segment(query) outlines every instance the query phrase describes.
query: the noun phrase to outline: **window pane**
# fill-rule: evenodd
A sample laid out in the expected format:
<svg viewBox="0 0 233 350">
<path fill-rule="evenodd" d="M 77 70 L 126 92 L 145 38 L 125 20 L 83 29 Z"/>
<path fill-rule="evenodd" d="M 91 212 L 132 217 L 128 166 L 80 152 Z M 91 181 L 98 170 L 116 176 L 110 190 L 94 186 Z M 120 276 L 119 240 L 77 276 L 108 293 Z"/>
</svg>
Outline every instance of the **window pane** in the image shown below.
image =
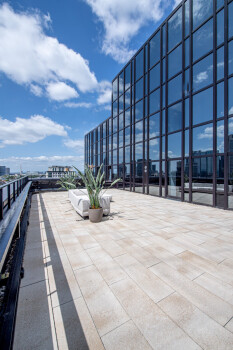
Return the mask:
<svg viewBox="0 0 233 350">
<path fill-rule="evenodd" d="M 158 138 L 150 140 L 149 141 L 149 160 L 156 160 L 160 159 L 160 139 Z"/>
<path fill-rule="evenodd" d="M 211 19 L 196 32 L 193 35 L 193 61 L 196 61 L 197 59 L 213 49 L 213 20 Z"/>
<path fill-rule="evenodd" d="M 228 142 L 229 152 L 232 152 L 233 154 L 233 118 L 230 118 L 228 121 Z"/>
<path fill-rule="evenodd" d="M 149 97 L 149 114 L 151 114 L 159 110 L 160 108 L 160 89 L 157 89 L 157 90 L 150 94 Z"/>
<path fill-rule="evenodd" d="M 127 127 L 125 130 L 125 145 L 131 144 L 130 143 L 130 127 Z"/>
<path fill-rule="evenodd" d="M 142 49 L 136 57 L 135 62 L 136 62 L 135 64 L 136 76 L 136 80 L 140 78 L 143 74 L 143 51 Z"/>
<path fill-rule="evenodd" d="M 113 118 L 117 116 L 118 112 L 118 101 L 117 99 L 114 103 L 113 101 Z"/>
<path fill-rule="evenodd" d="M 160 167 L 160 163 L 158 162 L 149 162 L 149 170 L 148 168 L 149 176 L 149 194 L 154 195 L 159 195 L 159 183 Z"/>
<path fill-rule="evenodd" d="M 135 102 L 136 102 L 142 98 L 143 98 L 143 78 L 139 80 L 135 85 Z"/>
<path fill-rule="evenodd" d="M 163 85 L 162 88 L 162 108 L 165 108 L 166 102 L 166 94 L 165 85 Z"/>
<path fill-rule="evenodd" d="M 118 96 L 118 79 L 116 78 L 113 82 L 113 86 L 112 84 L 113 88 L 113 100 L 115 100 Z"/>
<path fill-rule="evenodd" d="M 135 142 L 138 142 L 143 140 L 143 121 L 136 123 L 135 126 Z"/>
<path fill-rule="evenodd" d="M 229 38 L 233 36 L 233 19 L 232 21 L 233 15 L 233 2 L 231 2 L 228 6 L 228 36 Z"/>
<path fill-rule="evenodd" d="M 130 87 L 131 77 L 131 68 L 130 63 L 125 69 L 125 91 Z"/>
<path fill-rule="evenodd" d="M 229 115 L 232 114 L 233 114 L 233 78 L 232 78 L 228 80 L 228 111 Z"/>
<path fill-rule="evenodd" d="M 113 151 L 113 164 L 117 164 L 117 149 Z"/>
<path fill-rule="evenodd" d="M 182 133 L 181 132 L 169 135 L 168 136 L 168 158 L 177 158 L 181 157 L 181 137 Z"/>
<path fill-rule="evenodd" d="M 162 134 L 165 134 L 165 110 L 163 110 L 162 113 Z"/>
<path fill-rule="evenodd" d="M 211 54 L 193 66 L 193 90 L 194 92 L 204 88 L 204 87 L 213 83 L 213 54 Z"/>
<path fill-rule="evenodd" d="M 173 197 L 177 197 L 180 198 L 181 196 L 181 161 L 168 161 L 168 195 Z"/>
<path fill-rule="evenodd" d="M 169 54 L 168 59 L 168 78 L 170 78 L 182 70 L 182 45 L 180 45 L 173 51 Z"/>
<path fill-rule="evenodd" d="M 224 0 L 216 0 L 216 9 L 218 9 L 224 5 Z"/>
<path fill-rule="evenodd" d="M 197 27 L 209 17 L 212 15 L 213 15 L 213 0 L 193 0 L 193 29 L 195 29 Z"/>
<path fill-rule="evenodd" d="M 116 133 L 118 129 L 117 122 L 117 118 L 114 118 L 113 121 L 113 134 L 115 131 Z"/>
<path fill-rule="evenodd" d="M 171 132 L 182 129 L 182 104 L 181 102 L 177 104 L 172 106 L 173 107 L 168 108 L 168 132 Z"/>
<path fill-rule="evenodd" d="M 213 119 L 213 90 L 214 89 L 210 88 L 206 90 L 193 96 L 193 125 L 205 122 Z"/>
<path fill-rule="evenodd" d="M 156 88 L 160 85 L 160 64 L 156 65 L 150 72 L 150 85 L 149 83 L 150 88 L 150 92 Z"/>
<path fill-rule="evenodd" d="M 168 52 L 182 40 L 182 6 L 172 17 L 168 22 Z"/>
<path fill-rule="evenodd" d="M 125 109 L 128 109 L 130 107 L 131 103 L 130 97 L 131 91 L 131 89 L 128 89 L 125 93 Z"/>
<path fill-rule="evenodd" d="M 121 95 L 123 93 L 124 89 L 124 72 L 122 72 L 119 77 L 119 95 Z"/>
<path fill-rule="evenodd" d="M 158 113 L 154 115 L 149 118 L 149 138 L 153 138 L 154 137 L 159 136 L 160 132 L 160 114 Z"/>
<path fill-rule="evenodd" d="M 224 77 L 224 47 L 223 47 L 217 50 L 217 80 L 223 79 Z"/>
<path fill-rule="evenodd" d="M 119 113 L 121 113 L 123 111 L 124 107 L 124 96 L 122 95 L 119 99 Z"/>
<path fill-rule="evenodd" d="M 217 46 L 221 44 L 222 42 L 223 44 L 224 38 L 224 10 L 220 11 L 217 15 Z"/>
<path fill-rule="evenodd" d="M 189 98 L 185 100 L 185 128 L 188 127 L 189 127 Z"/>
<path fill-rule="evenodd" d="M 167 50 L 166 49 L 166 26 L 165 24 L 162 28 L 163 43 L 163 51 L 162 56 L 165 56 Z"/>
<path fill-rule="evenodd" d="M 135 161 L 139 161 L 143 160 L 143 143 L 138 143 L 140 144 L 136 144 L 135 147 Z"/>
<path fill-rule="evenodd" d="M 185 96 L 186 98 L 189 94 L 190 88 L 190 84 L 189 80 L 190 72 L 189 67 L 185 72 L 185 76 L 184 91 Z"/>
<path fill-rule="evenodd" d="M 224 153 L 224 121 L 220 121 L 218 122 L 217 123 L 217 153 Z"/>
<path fill-rule="evenodd" d="M 201 158 L 193 159 L 192 166 L 193 177 L 192 180 L 192 192 L 193 202 L 201 203 L 204 204 L 213 205 L 213 197 L 212 193 L 213 187 L 213 161 L 212 157 L 204 157 L 206 158 Z"/>
<path fill-rule="evenodd" d="M 190 40 L 189 38 L 185 40 L 185 69 L 189 64 L 189 56 L 190 44 Z"/>
<path fill-rule="evenodd" d="M 123 131 L 122 129 L 119 133 L 119 147 L 123 147 Z"/>
<path fill-rule="evenodd" d="M 189 155 L 189 130 L 186 130 L 185 133 L 185 157 L 188 157 Z"/>
<path fill-rule="evenodd" d="M 170 81 L 169 80 L 168 87 L 168 104 L 170 104 L 182 98 L 182 75 L 179 75 L 179 76 L 175 78 Z"/>
<path fill-rule="evenodd" d="M 130 118 L 131 120 L 130 115 L 130 110 L 126 110 L 128 111 L 125 111 L 125 126 L 126 128 L 129 124 L 130 126 Z"/>
<path fill-rule="evenodd" d="M 117 138 L 117 134 L 116 132 L 113 136 L 113 149 L 117 148 L 118 142 Z"/>
<path fill-rule="evenodd" d="M 135 122 L 143 118 L 143 100 L 142 100 L 136 104 L 135 107 Z"/>
<path fill-rule="evenodd" d="M 189 9 L 190 3 L 189 5 L 189 0 L 187 0 L 185 3 L 185 35 L 186 37 L 189 33 L 189 23 L 190 25 L 189 16 Z"/>
<path fill-rule="evenodd" d="M 217 118 L 223 117 L 224 115 L 224 82 L 217 84 Z"/>
<path fill-rule="evenodd" d="M 130 146 L 126 147 L 125 148 L 125 163 L 129 163 L 130 161 Z"/>
<path fill-rule="evenodd" d="M 123 148 L 120 148 L 119 151 L 119 164 L 123 163 Z"/>
<path fill-rule="evenodd" d="M 211 154 L 213 150 L 213 125 L 211 122 L 210 124 L 194 128 L 193 131 L 193 156 L 198 156 Z"/>
<path fill-rule="evenodd" d="M 150 50 L 150 67 L 151 67 L 160 60 L 160 30 L 150 41 L 150 46 L 149 44 Z"/>
<path fill-rule="evenodd" d="M 233 74 L 233 40 L 229 42 L 228 47 L 228 73 L 229 75 Z"/>
</svg>

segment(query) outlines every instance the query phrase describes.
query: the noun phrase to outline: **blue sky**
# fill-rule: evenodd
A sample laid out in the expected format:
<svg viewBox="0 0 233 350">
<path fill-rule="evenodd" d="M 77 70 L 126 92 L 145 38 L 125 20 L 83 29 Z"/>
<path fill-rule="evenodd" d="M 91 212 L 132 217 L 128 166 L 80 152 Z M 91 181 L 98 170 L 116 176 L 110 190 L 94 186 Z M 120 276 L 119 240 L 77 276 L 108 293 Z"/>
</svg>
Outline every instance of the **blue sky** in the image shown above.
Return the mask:
<svg viewBox="0 0 233 350">
<path fill-rule="evenodd" d="M 0 164 L 9 166 L 12 172 L 18 172 L 21 166 L 24 171 L 45 171 L 51 164 L 73 165 L 83 168 L 83 142 L 84 134 L 111 115 L 111 81 L 132 56 L 180 1 L 171 0 L 34 0 L 0 1 L 0 35 L 1 39 L 0 52 Z"/>
</svg>

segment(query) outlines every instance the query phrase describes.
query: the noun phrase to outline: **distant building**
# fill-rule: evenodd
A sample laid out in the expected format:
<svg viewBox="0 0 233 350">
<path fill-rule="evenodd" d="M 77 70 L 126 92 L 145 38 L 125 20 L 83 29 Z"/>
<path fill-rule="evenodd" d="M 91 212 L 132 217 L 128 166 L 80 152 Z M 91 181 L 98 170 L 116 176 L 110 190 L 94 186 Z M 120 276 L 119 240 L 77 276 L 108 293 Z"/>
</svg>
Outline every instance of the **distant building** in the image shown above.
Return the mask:
<svg viewBox="0 0 233 350">
<path fill-rule="evenodd" d="M 9 175 L 10 173 L 10 168 L 8 168 L 4 166 L 0 166 L 0 176 Z"/>
<path fill-rule="evenodd" d="M 47 172 L 46 173 L 46 178 L 60 178 L 66 176 L 75 176 L 76 174 L 72 167 L 66 166 L 59 166 L 56 165 L 49 167 Z"/>
</svg>

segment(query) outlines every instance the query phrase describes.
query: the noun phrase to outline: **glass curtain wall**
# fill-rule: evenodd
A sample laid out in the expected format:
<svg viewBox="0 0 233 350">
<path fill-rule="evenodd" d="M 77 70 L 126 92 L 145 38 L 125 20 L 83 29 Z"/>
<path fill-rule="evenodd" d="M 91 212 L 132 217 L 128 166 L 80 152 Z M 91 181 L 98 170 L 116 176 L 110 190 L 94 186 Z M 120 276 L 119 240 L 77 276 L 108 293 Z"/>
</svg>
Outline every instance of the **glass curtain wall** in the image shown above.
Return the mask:
<svg viewBox="0 0 233 350">
<path fill-rule="evenodd" d="M 96 170 L 103 161 L 110 180 L 118 176 L 122 177 L 124 189 L 152 195 L 175 198 L 180 200 L 225 208 L 233 209 L 233 1 L 214 0 L 188 0 L 182 2 L 147 41 L 113 81 L 112 100 L 112 117 L 85 136 L 85 162 L 94 165 Z"/>
</svg>

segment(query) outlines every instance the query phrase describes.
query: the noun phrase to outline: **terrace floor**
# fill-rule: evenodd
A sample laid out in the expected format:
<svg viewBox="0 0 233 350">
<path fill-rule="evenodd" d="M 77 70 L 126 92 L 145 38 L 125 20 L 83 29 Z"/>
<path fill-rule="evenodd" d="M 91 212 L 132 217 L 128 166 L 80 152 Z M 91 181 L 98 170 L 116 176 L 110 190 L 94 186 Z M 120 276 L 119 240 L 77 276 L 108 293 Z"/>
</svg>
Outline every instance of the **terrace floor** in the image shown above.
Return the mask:
<svg viewBox="0 0 233 350">
<path fill-rule="evenodd" d="M 117 190 L 111 190 L 114 202 L 110 204 L 112 215 L 97 225 L 82 219 L 72 208 L 66 193 L 53 192 L 33 195 L 24 261 L 25 275 L 21 282 L 15 331 L 14 350 L 49 349 L 133 350 L 162 349 L 182 350 L 203 349 L 233 349 L 233 212 L 226 211 Z"/>
</svg>

